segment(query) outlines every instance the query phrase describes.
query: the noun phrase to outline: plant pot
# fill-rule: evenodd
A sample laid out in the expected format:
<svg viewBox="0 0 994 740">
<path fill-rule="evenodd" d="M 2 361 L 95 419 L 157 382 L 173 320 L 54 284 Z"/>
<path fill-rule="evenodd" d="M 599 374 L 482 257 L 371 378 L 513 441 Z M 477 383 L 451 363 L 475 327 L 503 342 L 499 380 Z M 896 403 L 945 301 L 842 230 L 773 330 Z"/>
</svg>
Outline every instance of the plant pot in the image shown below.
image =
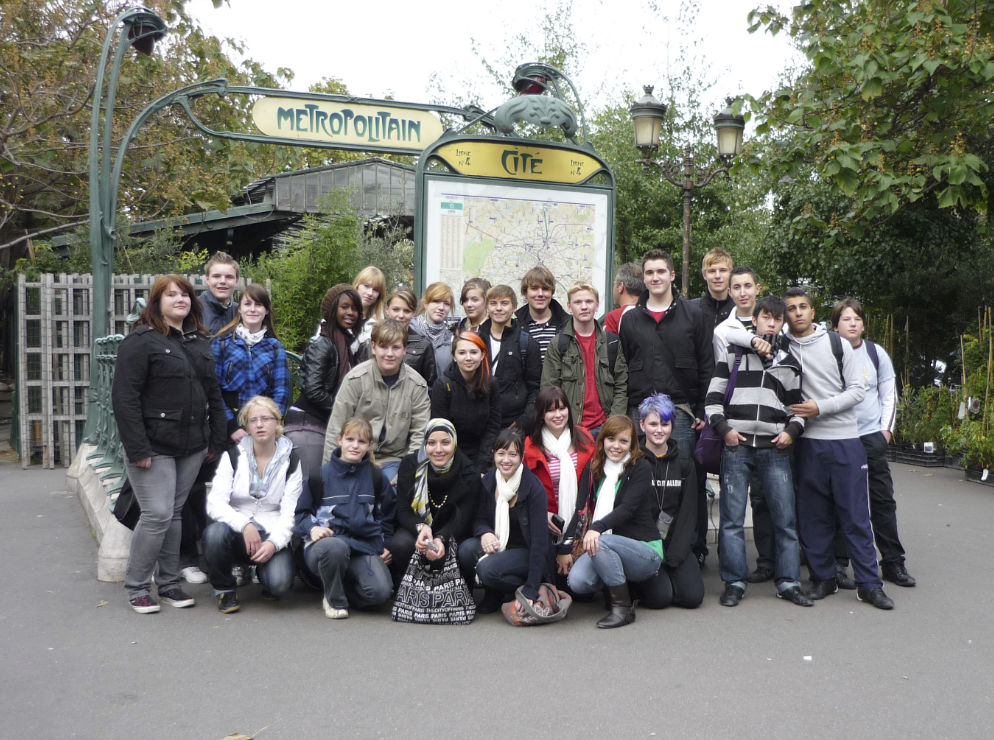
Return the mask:
<svg viewBox="0 0 994 740">
<path fill-rule="evenodd" d="M 994 487 L 994 470 L 988 470 L 986 480 L 981 479 L 984 473 L 984 469 L 976 468 L 966 468 L 964 471 L 965 480 L 992 487 Z"/>
<path fill-rule="evenodd" d="M 944 460 L 944 465 L 946 468 L 964 470 L 965 467 L 962 461 L 962 454 L 951 455 L 946 453 Z"/>
<path fill-rule="evenodd" d="M 932 453 L 928 453 L 911 445 L 901 445 L 895 449 L 894 462 L 916 465 L 920 467 L 942 467 L 945 463 L 945 456 L 944 451 L 940 449 L 935 449 Z"/>
</svg>

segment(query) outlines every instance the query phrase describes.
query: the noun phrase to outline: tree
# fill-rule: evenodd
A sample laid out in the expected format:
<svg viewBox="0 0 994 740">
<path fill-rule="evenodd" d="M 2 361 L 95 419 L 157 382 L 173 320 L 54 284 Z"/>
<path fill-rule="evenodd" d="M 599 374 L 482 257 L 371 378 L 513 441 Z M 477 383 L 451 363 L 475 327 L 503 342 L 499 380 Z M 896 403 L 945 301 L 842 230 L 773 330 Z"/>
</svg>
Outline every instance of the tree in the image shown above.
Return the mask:
<svg viewBox="0 0 994 740">
<path fill-rule="evenodd" d="M 120 0 L 5 0 L 0 26 L 0 263 L 12 265 L 11 247 L 23 247 L 29 240 L 71 230 L 87 220 L 88 202 L 87 154 L 96 65 L 108 26 L 119 11 L 130 4 Z M 229 205 L 229 196 L 260 175 L 336 160 L 328 151 L 258 145 L 207 137 L 193 127 L 182 113 L 171 108 L 151 118 L 127 152 L 120 196 L 120 210 L 135 220 L 145 220 Z M 114 119 L 114 145 L 137 114 L 156 97 L 196 81 L 225 78 L 229 83 L 278 87 L 292 80 L 292 72 L 282 68 L 272 75 L 250 59 L 235 63 L 228 58 L 226 49 L 242 51 L 236 43 L 207 36 L 186 13 L 180 0 L 153 0 L 147 4 L 165 19 L 169 30 L 151 58 L 129 53 L 122 66 Z M 194 108 L 207 125 L 221 130 L 251 130 L 250 100 L 232 95 L 199 99 Z M 346 92 L 340 82 L 325 79 L 322 89 Z"/>
<path fill-rule="evenodd" d="M 989 129 L 994 110 L 994 4 L 972 0 L 846 0 L 814 0 L 795 6 L 789 19 L 772 6 L 750 13 L 751 31 L 763 27 L 773 35 L 787 29 L 811 64 L 793 83 L 751 100 L 758 119 L 757 133 L 774 133 L 777 141 L 762 163 L 777 179 L 786 174 L 796 179 L 810 172 L 839 189 L 852 200 L 850 207 L 824 226 L 827 239 L 842 238 L 847 231 L 860 235 L 907 205 L 932 196 L 937 207 L 987 211 L 990 188 L 992 143 Z M 801 213 L 800 229 L 807 217 Z"/>
</svg>

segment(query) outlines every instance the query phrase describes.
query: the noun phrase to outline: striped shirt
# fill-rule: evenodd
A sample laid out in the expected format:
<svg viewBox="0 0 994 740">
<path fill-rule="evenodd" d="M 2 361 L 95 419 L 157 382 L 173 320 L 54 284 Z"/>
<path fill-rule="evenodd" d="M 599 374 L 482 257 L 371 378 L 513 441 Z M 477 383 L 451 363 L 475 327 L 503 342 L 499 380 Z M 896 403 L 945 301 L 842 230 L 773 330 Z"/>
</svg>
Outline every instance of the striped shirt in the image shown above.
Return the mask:
<svg viewBox="0 0 994 740">
<path fill-rule="evenodd" d="M 557 492 L 559 484 L 561 467 L 559 458 L 546 452 L 546 456 L 550 472 L 550 475 L 553 485 Z M 576 468 L 578 460 L 578 455 L 575 450 L 570 453 L 574 468 Z M 557 494 L 557 502 L 558 500 L 558 492 Z"/>
</svg>

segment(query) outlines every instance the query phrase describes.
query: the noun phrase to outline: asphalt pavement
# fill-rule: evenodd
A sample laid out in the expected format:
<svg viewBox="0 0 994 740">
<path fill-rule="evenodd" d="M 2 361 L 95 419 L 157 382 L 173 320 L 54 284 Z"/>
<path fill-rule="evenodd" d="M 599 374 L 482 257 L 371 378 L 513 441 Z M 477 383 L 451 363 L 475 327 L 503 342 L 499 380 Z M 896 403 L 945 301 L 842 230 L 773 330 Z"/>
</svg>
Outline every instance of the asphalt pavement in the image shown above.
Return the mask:
<svg viewBox="0 0 994 740">
<path fill-rule="evenodd" d="M 332 622 L 324 617 L 318 595 L 299 586 L 278 604 L 260 600 L 257 585 L 240 590 L 242 611 L 228 616 L 216 611 L 208 585 L 190 587 L 198 606 L 139 616 L 129 608 L 122 585 L 96 581 L 96 544 L 78 500 L 64 492 L 65 473 L 0 462 L 0 538 L 7 556 L 0 609 L 0 738 L 222 738 L 236 732 L 266 740 L 313 737 L 622 737 L 990 738 L 994 705 L 994 591 L 985 580 L 994 523 L 994 488 L 964 481 L 960 471 L 895 465 L 900 532 L 917 588 L 885 587 L 897 607 L 888 613 L 856 601 L 855 592 L 841 592 L 806 609 L 775 599 L 772 583 L 753 585 L 737 608 L 719 606 L 720 580 L 713 554 L 704 570 L 707 596 L 698 610 L 638 610 L 637 622 L 623 629 L 599 630 L 593 626 L 604 610 L 597 604 L 576 604 L 565 622 L 544 627 L 512 628 L 498 615 L 483 615 L 466 628 L 394 624 L 386 610 Z"/>
</svg>

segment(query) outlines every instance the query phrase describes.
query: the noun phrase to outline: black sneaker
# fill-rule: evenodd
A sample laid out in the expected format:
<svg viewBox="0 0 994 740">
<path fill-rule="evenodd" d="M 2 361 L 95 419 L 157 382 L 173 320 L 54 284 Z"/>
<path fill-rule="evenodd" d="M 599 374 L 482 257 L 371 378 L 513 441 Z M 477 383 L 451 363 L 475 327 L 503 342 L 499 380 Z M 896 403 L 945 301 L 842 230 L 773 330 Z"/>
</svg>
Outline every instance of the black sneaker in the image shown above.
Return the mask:
<svg viewBox="0 0 994 740">
<path fill-rule="evenodd" d="M 743 589 L 732 584 L 726 584 L 725 589 L 719 600 L 721 605 L 729 607 L 737 606 L 743 597 L 745 593 Z"/>
<path fill-rule="evenodd" d="M 129 599 L 129 602 L 134 611 L 141 614 L 150 613 L 155 613 L 160 611 L 160 605 L 148 594 L 145 594 Z"/>
<path fill-rule="evenodd" d="M 846 590 L 855 590 L 857 586 L 855 581 L 849 574 L 846 566 L 838 566 L 837 568 L 836 581 L 839 588 Z"/>
<path fill-rule="evenodd" d="M 881 568 L 883 579 L 892 582 L 901 587 L 915 587 L 916 581 L 908 572 L 903 563 L 884 563 Z"/>
<path fill-rule="evenodd" d="M 222 613 L 228 614 L 239 611 L 240 605 L 235 591 L 221 593 L 217 597 L 217 602 L 218 610 Z"/>
<path fill-rule="evenodd" d="M 813 600 L 801 590 L 800 586 L 794 585 L 782 591 L 777 592 L 777 598 L 786 600 L 796 605 L 806 607 L 810 607 L 814 605 Z"/>
<path fill-rule="evenodd" d="M 807 592 L 809 597 L 814 600 L 819 600 L 838 592 L 838 585 L 836 579 L 831 578 L 824 580 L 812 580 L 811 585 Z"/>
<path fill-rule="evenodd" d="M 890 610 L 894 608 L 894 602 L 884 592 L 882 588 L 871 588 L 865 589 L 861 588 L 857 590 L 857 596 L 858 600 L 868 603 L 879 609 L 886 610 Z"/>
<path fill-rule="evenodd" d="M 164 591 L 160 590 L 158 595 L 161 602 L 174 607 L 181 608 L 190 607 L 194 606 L 195 600 L 183 591 L 180 587 L 177 586 Z"/>
<path fill-rule="evenodd" d="M 756 569 L 748 575 L 747 579 L 749 583 L 762 583 L 773 579 L 774 575 L 774 569 L 767 566 L 760 566 L 758 564 Z"/>
</svg>

